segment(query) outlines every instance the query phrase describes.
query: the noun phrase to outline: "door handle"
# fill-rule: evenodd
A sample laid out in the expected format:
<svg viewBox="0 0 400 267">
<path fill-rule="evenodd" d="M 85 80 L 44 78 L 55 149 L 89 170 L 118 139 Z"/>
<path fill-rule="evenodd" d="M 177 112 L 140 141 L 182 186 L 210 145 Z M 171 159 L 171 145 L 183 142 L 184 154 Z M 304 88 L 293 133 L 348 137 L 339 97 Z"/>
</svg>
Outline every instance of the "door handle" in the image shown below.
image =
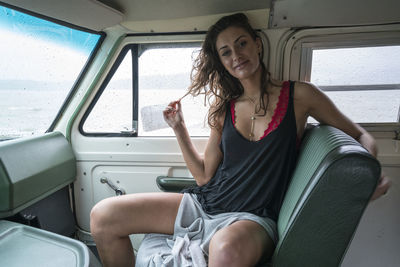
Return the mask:
<svg viewBox="0 0 400 267">
<path fill-rule="evenodd" d="M 118 196 L 121 195 L 125 195 L 126 193 L 126 191 L 124 189 L 117 187 L 109 180 L 105 177 L 102 177 L 100 180 L 101 183 L 106 184 L 116 192 L 114 193 Z"/>
<path fill-rule="evenodd" d="M 195 180 L 194 178 L 186 177 L 174 177 L 162 176 L 158 176 L 156 180 L 157 185 L 162 191 L 173 192 L 179 192 L 186 188 L 193 187 L 197 185 Z"/>
</svg>

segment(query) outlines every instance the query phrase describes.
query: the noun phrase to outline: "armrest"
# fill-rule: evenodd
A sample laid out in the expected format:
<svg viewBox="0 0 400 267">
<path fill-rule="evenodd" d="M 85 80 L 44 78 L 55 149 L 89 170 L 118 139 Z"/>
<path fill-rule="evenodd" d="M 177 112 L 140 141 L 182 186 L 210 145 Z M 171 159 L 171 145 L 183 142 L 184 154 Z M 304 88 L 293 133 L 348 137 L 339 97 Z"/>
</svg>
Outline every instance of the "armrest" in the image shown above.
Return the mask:
<svg viewBox="0 0 400 267">
<path fill-rule="evenodd" d="M 58 132 L 54 132 L 38 137 L 24 138 L 8 141 L 0 142 L 0 218 L 10 216 L 57 191 L 63 187 L 73 182 L 76 177 L 76 167 L 75 158 L 71 146 L 62 134 Z"/>
<path fill-rule="evenodd" d="M 321 126 L 310 130 L 303 142 L 297 165 L 283 203 L 278 220 L 278 227 L 279 241 L 273 257 L 273 266 L 339 266 L 377 183 L 380 173 L 380 166 L 378 161 L 373 157 L 357 142 L 352 138 L 339 130 L 328 126 Z"/>
</svg>

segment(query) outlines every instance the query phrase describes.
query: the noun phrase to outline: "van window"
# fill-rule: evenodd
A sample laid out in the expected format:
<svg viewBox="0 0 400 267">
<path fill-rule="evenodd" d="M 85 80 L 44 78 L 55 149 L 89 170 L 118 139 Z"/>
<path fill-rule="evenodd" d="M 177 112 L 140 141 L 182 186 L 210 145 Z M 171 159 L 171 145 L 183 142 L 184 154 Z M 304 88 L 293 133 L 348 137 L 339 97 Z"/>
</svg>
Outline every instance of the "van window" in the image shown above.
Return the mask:
<svg viewBox="0 0 400 267">
<path fill-rule="evenodd" d="M 46 132 L 52 123 L 74 83 L 100 38 L 100 34 L 91 33 L 71 28 L 39 18 L 5 7 L 0 6 L 0 34 L 1 38 L 0 49 L 0 140 L 36 135 Z"/>
<path fill-rule="evenodd" d="M 309 80 L 322 89 L 333 100 L 340 110 L 354 121 L 360 123 L 390 123 L 399 122 L 400 106 L 400 45 L 389 46 L 377 46 L 337 48 L 316 48 L 312 49 L 312 55 L 310 75 Z"/>
<path fill-rule="evenodd" d="M 104 90 L 97 101 L 84 124 L 83 129 L 84 132 L 95 133 L 116 133 L 132 131 L 133 105 L 133 91 L 132 86 L 133 82 L 132 77 L 132 50 L 126 50 L 126 55 L 124 52 L 120 57 L 121 61 L 118 66 L 118 67 L 111 77 Z"/>
<path fill-rule="evenodd" d="M 190 77 L 193 61 L 196 57 L 199 50 L 199 46 L 167 47 L 150 47 L 141 54 L 139 61 L 139 136 L 174 136 L 172 129 L 166 124 L 161 113 L 169 103 L 182 97 L 186 92 L 190 84 Z M 206 120 L 206 115 L 208 107 L 204 106 L 204 97 L 200 96 L 194 97 L 188 94 L 181 102 L 186 126 L 191 136 L 204 136 L 210 134 Z"/>
<path fill-rule="evenodd" d="M 165 123 L 162 112 L 169 103 L 182 97 L 186 93 L 189 86 L 192 66 L 200 47 L 200 43 L 167 43 L 163 44 L 134 44 L 124 48 L 105 81 L 103 87 L 100 91 L 101 96 L 97 96 L 86 120 L 84 119 L 82 128 L 83 134 L 99 136 L 174 136 L 172 129 Z M 191 136 L 205 136 L 209 134 L 206 116 L 209 107 L 204 104 L 204 96 L 194 97 L 188 95 L 181 101 L 186 125 Z"/>
</svg>

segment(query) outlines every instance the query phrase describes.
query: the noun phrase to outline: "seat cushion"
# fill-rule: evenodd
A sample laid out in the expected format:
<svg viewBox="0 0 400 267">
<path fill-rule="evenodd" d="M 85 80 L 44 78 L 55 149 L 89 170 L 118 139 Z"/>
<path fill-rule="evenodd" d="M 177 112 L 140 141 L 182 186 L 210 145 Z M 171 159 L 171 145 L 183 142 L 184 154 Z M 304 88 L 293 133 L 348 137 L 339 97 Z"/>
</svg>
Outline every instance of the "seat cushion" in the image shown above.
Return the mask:
<svg viewBox="0 0 400 267">
<path fill-rule="evenodd" d="M 15 267 L 25 266 L 34 267 L 79 267 L 89 266 L 89 252 L 87 247 L 82 243 L 76 240 L 46 231 L 17 223 L 1 220 L 0 223 L 0 266 Z"/>
</svg>

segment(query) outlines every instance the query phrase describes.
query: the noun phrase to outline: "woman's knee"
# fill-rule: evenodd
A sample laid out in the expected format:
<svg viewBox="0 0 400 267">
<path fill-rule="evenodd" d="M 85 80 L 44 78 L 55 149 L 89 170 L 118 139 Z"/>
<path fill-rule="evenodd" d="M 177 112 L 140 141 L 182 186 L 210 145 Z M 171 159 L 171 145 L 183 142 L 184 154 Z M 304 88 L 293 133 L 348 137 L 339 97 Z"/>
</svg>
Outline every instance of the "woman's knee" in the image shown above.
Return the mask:
<svg viewBox="0 0 400 267">
<path fill-rule="evenodd" d="M 92 235 L 97 236 L 103 235 L 105 233 L 111 233 L 110 228 L 114 227 L 113 225 L 115 222 L 115 216 L 113 215 L 113 211 L 115 208 L 115 202 L 113 198 L 109 198 L 101 201 L 94 206 L 91 211 L 90 216 L 90 228 Z"/>
<path fill-rule="evenodd" d="M 236 236 L 228 235 L 224 235 L 224 231 L 218 231 L 213 237 L 210 243 L 209 250 L 211 265 L 222 266 L 240 266 L 242 262 L 243 249 L 242 245 L 240 241 Z"/>
<path fill-rule="evenodd" d="M 211 240 L 209 250 L 209 258 L 210 266 L 253 266 L 264 256 L 268 256 L 273 249 L 273 243 L 266 233 L 264 229 L 255 222 L 245 221 L 240 221 L 218 231 Z"/>
</svg>

